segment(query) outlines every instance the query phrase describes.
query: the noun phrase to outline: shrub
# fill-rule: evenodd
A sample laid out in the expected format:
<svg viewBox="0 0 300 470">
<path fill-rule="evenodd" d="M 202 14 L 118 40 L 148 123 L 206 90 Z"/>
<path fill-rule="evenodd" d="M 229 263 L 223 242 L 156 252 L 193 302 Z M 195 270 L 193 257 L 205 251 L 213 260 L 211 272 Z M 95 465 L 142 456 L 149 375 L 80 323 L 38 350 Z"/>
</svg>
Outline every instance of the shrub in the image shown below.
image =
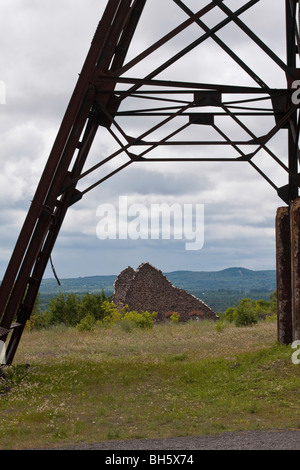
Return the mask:
<svg viewBox="0 0 300 470">
<path fill-rule="evenodd" d="M 103 298 L 103 291 L 101 295 L 99 294 L 91 294 L 87 292 L 86 294 L 82 296 L 79 307 L 81 315 L 80 316 L 84 315 L 84 316 L 88 313 L 92 314 L 95 320 L 102 320 L 104 315 L 103 302 L 107 299 Z"/>
<path fill-rule="evenodd" d="M 59 293 L 59 295 L 55 298 L 50 299 L 48 310 L 40 315 L 35 314 L 31 323 L 29 326 L 33 326 L 33 328 L 41 328 L 57 324 L 63 324 L 67 326 L 75 326 L 78 324 L 89 314 L 93 316 L 94 322 L 102 320 L 106 313 L 105 302 L 109 304 L 108 300 L 103 290 L 101 294 L 94 294 L 86 293 L 81 297 L 78 295 L 72 293 L 68 294 Z"/>
<path fill-rule="evenodd" d="M 98 321 L 97 322 L 98 325 L 108 327 L 113 325 L 121 319 L 122 317 L 121 313 L 118 310 L 115 304 L 111 302 L 105 300 L 102 304 L 103 316 L 102 320 Z"/>
<path fill-rule="evenodd" d="M 73 294 L 66 294 L 60 293 L 57 297 L 49 301 L 49 310 L 47 316 L 49 324 L 51 325 L 59 323 L 63 323 L 69 326 L 74 326 L 85 316 L 80 309 L 80 296 Z"/>
<path fill-rule="evenodd" d="M 140 313 L 136 311 L 129 311 L 124 314 L 120 321 L 122 326 L 128 329 L 130 329 L 130 324 L 132 327 L 143 328 L 152 328 L 153 326 L 154 320 L 157 315 L 156 311 L 151 313 L 147 311 Z"/>
<path fill-rule="evenodd" d="M 177 312 L 173 312 L 171 316 L 170 315 L 170 320 L 174 323 L 178 323 L 180 318 L 180 314 Z"/>
<path fill-rule="evenodd" d="M 254 301 L 250 299 L 242 299 L 237 308 L 237 312 L 235 317 L 234 322 L 236 326 L 246 326 L 254 324 L 258 322 L 258 315 L 257 313 L 255 301 Z"/>
<path fill-rule="evenodd" d="M 223 331 L 226 327 L 226 325 L 223 319 L 220 318 L 216 323 L 216 331 L 219 332 Z"/>
<path fill-rule="evenodd" d="M 89 313 L 84 317 L 82 318 L 80 322 L 76 325 L 76 328 L 80 331 L 90 331 L 94 329 L 95 327 L 95 317 L 90 313 Z"/>
<path fill-rule="evenodd" d="M 229 322 L 234 322 L 237 315 L 237 308 L 235 307 L 228 307 L 225 312 L 223 317 L 224 319 L 225 320 Z"/>
</svg>

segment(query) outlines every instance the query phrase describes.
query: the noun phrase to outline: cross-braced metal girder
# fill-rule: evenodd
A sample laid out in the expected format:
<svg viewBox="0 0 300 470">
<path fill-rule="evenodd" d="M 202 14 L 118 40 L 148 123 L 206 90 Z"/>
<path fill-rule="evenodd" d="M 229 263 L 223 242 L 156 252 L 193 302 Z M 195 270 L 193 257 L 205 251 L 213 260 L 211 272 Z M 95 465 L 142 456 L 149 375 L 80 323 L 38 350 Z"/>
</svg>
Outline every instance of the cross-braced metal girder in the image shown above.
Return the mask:
<svg viewBox="0 0 300 470">
<path fill-rule="evenodd" d="M 88 192 L 128 166 L 148 162 L 217 162 L 229 162 L 253 167 L 277 192 L 287 205 L 297 197 L 300 178 L 298 171 L 299 106 L 295 96 L 295 83 L 300 77 L 297 61 L 299 51 L 298 0 L 280 0 L 285 11 L 286 54 L 280 54 L 247 24 L 247 14 L 266 4 L 270 4 L 269 0 L 223 0 L 201 1 L 163 0 L 173 10 L 167 21 L 158 22 L 159 32 L 141 50 L 138 38 L 143 34 L 147 39 L 146 29 L 155 29 L 156 25 L 146 20 L 154 7 L 159 18 L 161 3 L 150 0 L 109 0 L 97 29 L 44 170 L 0 287 L 0 340 L 8 341 L 6 361 L 9 365 L 14 357 L 25 325 L 32 311 L 42 278 L 68 208 L 79 201 Z M 96 134 L 112 140 L 111 152 L 89 166 L 88 156 Z M 218 60 L 218 51 L 235 66 L 237 73 L 232 83 L 219 83 L 216 67 Z M 279 185 L 260 165 L 261 153 L 282 171 L 285 184 Z M 269 75 L 260 72 L 261 59 L 256 62 L 254 50 L 264 59 L 267 67 L 271 67 L 281 86 L 275 86 L 268 81 Z M 288 143 L 285 158 L 278 155 L 271 144 L 278 135 Z M 91 175 L 96 175 L 95 180 L 82 187 Z M 232 27 L 234 32 L 231 41 L 227 32 Z M 247 49 L 249 44 L 249 55 L 241 53 Z M 268 22 L 272 24 L 272 9 Z M 107 172 L 99 175 L 107 167 Z"/>
</svg>

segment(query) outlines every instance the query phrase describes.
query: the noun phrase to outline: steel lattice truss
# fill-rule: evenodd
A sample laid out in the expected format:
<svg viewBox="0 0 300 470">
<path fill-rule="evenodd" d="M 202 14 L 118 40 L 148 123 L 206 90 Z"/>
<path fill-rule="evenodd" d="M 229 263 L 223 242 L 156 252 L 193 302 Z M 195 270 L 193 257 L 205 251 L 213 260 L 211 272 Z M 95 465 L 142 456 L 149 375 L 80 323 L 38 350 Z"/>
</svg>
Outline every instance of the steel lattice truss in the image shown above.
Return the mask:
<svg viewBox="0 0 300 470">
<path fill-rule="evenodd" d="M 293 85 L 300 75 L 297 63 L 299 37 L 297 0 L 280 0 L 284 5 L 287 17 L 283 26 L 286 34 L 285 59 L 280 55 L 247 25 L 246 14 L 268 0 L 229 0 L 195 1 L 165 0 L 181 20 L 166 31 L 160 31 L 157 38 L 140 51 L 138 41 L 139 27 L 145 27 L 148 13 L 154 4 L 153 0 L 109 0 L 98 27 L 33 200 L 0 288 L 0 340 L 9 340 L 6 361 L 11 364 L 27 320 L 30 316 L 44 272 L 68 208 L 79 200 L 88 192 L 118 172 L 131 165 L 144 162 L 216 162 L 216 178 L 218 163 L 229 162 L 250 165 L 273 187 L 287 204 L 297 196 L 300 179 L 298 173 L 298 142 L 300 125 L 297 102 L 292 101 Z M 234 83 L 220 84 L 216 73 L 202 83 L 199 78 L 210 74 L 205 61 L 206 51 L 219 51 L 236 66 L 241 75 Z M 273 87 L 262 77 L 253 57 L 254 49 L 265 57 L 266 64 L 271 64 L 275 75 L 282 78 L 280 87 Z M 112 143 L 104 147 L 111 150 L 100 160 L 89 165 L 88 155 L 97 133 L 100 148 L 102 141 Z M 273 176 L 260 167 L 260 155 L 272 161 L 283 174 L 284 184 L 278 185 Z M 234 27 L 237 40 L 249 45 L 249 57 L 243 55 L 237 44 L 226 40 L 229 27 Z M 287 143 L 284 157 L 275 152 L 271 141 L 279 136 Z M 194 57 L 195 68 L 186 68 L 186 58 Z M 99 154 L 103 155 L 103 149 L 99 148 Z"/>
</svg>

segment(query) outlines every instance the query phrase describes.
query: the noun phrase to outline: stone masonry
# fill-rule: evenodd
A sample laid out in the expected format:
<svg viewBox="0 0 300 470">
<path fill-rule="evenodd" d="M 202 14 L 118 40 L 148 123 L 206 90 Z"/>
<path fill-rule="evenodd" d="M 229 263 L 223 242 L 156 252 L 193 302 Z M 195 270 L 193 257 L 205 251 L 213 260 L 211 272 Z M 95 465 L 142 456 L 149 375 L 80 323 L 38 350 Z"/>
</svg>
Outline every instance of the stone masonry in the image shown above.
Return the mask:
<svg viewBox="0 0 300 470">
<path fill-rule="evenodd" d="M 204 319 L 217 320 L 217 316 L 210 307 L 198 298 L 182 289 L 175 287 L 166 277 L 162 272 L 148 263 L 142 263 L 135 272 L 134 268 L 128 267 L 122 271 L 116 279 L 114 286 L 113 302 L 120 307 L 128 305 L 129 309 L 141 312 L 146 310 L 150 312 L 156 311 L 158 314 L 157 321 L 162 321 L 168 318 L 174 312 L 180 313 L 180 321 L 186 321 L 190 319 Z"/>
</svg>

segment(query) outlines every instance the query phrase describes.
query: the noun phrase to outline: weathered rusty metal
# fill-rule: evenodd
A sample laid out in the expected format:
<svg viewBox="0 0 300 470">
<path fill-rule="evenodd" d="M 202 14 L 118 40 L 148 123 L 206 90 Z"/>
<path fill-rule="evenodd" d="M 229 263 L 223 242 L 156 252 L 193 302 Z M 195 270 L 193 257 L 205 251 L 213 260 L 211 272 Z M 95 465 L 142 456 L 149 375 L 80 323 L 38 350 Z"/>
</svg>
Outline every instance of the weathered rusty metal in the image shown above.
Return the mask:
<svg viewBox="0 0 300 470">
<path fill-rule="evenodd" d="M 296 63 L 298 31 L 296 10 L 299 5 L 296 0 L 285 0 L 286 18 L 287 58 L 285 62 L 243 22 L 242 15 L 257 4 L 259 0 L 248 0 L 234 12 L 221 0 L 208 1 L 195 13 L 183 0 L 171 0 L 187 17 L 170 32 L 163 31 L 160 39 L 126 62 L 128 50 L 135 37 L 135 32 L 147 0 L 108 0 L 104 13 L 92 40 L 91 45 L 44 170 L 0 287 L 0 340 L 7 340 L 13 330 L 8 343 L 6 359 L 8 363 L 12 362 L 27 320 L 30 316 L 46 266 L 69 207 L 79 201 L 88 192 L 118 172 L 135 163 L 165 161 L 187 161 L 233 162 L 250 165 L 275 189 L 282 200 L 288 205 L 298 196 L 300 177 L 298 170 L 299 105 L 291 101 L 293 81 L 300 76 Z M 254 86 L 240 84 L 234 86 L 211 83 L 203 83 L 161 79 L 161 74 L 209 39 L 216 44 L 255 82 Z M 286 76 L 287 86 L 280 89 L 271 87 L 216 34 L 231 24 L 242 31 Z M 144 76 L 134 74 L 135 67 L 191 26 L 199 29 L 199 36 Z M 88 169 L 83 169 L 98 129 L 105 127 L 119 147 Z M 291 296 L 283 282 L 283 273 L 287 272 L 285 254 L 289 249 L 285 226 L 278 215 L 278 264 L 281 305 L 284 298 Z M 273 178 L 262 170 L 254 158 L 262 150 L 279 166 L 286 176 L 286 185 L 278 187 Z M 126 159 L 118 167 L 84 189 L 78 190 L 77 183 L 120 155 Z M 281 129 L 288 129 L 288 163 L 284 162 L 269 146 L 271 140 Z M 272 119 L 269 130 L 265 135 L 258 135 L 243 121 L 243 117 Z M 135 135 L 128 135 L 122 124 L 125 118 L 149 121 L 153 117 L 156 121 Z M 222 155 L 213 158 L 195 155 L 196 149 L 213 144 L 219 149 L 231 147 L 234 153 L 230 157 Z M 185 145 L 193 150 L 193 154 L 169 158 L 165 154 L 153 156 L 154 151 L 172 145 L 176 147 Z M 219 118 L 233 121 L 247 137 L 243 140 L 230 138 L 217 122 Z M 211 141 L 199 139 L 196 132 L 200 125 L 209 126 L 215 131 L 218 138 Z M 289 341 L 287 318 L 279 317 L 280 342 Z M 210 28 L 205 21 L 205 14 L 222 11 L 222 20 Z M 196 139 L 173 139 L 184 130 L 195 128 Z M 133 108 L 126 104 L 128 98 L 147 101 L 150 106 Z M 257 107 L 262 100 L 269 102 L 270 107 Z M 161 137 L 151 137 L 159 129 Z M 299 286 L 295 277 L 293 286 Z M 213 105 L 214 111 L 206 110 Z"/>
<path fill-rule="evenodd" d="M 292 294 L 291 277 L 292 273 L 291 268 L 291 244 L 290 221 L 290 210 L 288 206 L 278 208 L 276 216 L 276 269 L 277 291 L 277 339 L 280 344 L 287 344 L 291 343 L 293 339 L 292 326 Z"/>
<path fill-rule="evenodd" d="M 300 198 L 296 198 L 291 205 L 291 261 L 292 283 L 292 318 L 293 336 L 293 340 L 300 340 Z"/>
</svg>

